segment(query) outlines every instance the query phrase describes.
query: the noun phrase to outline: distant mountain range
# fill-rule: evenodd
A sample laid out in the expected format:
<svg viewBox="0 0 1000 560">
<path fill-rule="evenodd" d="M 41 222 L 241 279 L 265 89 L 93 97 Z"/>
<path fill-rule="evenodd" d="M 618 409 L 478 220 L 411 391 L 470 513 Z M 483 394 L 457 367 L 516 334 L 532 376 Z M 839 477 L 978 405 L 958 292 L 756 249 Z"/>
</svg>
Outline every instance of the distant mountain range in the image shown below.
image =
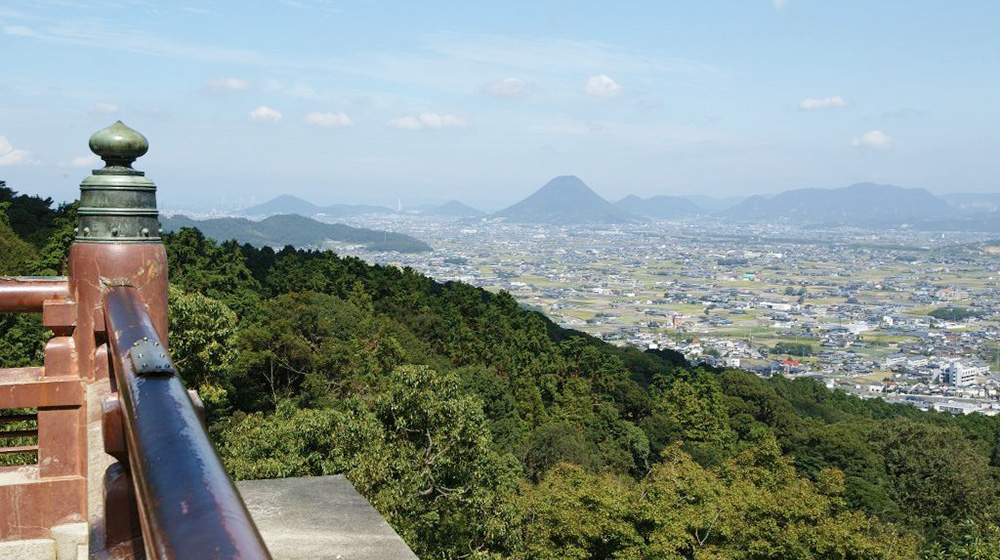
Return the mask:
<svg viewBox="0 0 1000 560">
<path fill-rule="evenodd" d="M 728 197 L 718 198 L 706 195 L 687 195 L 680 197 L 690 201 L 700 208 L 712 212 L 718 212 L 734 206 L 748 198 L 745 196 Z"/>
<path fill-rule="evenodd" d="M 847 187 L 830 189 L 810 188 L 790 190 L 771 196 L 716 198 L 703 195 L 638 197 L 629 195 L 613 204 L 602 198 L 577 177 L 568 175 L 554 178 L 528 197 L 500 211 L 490 215 L 456 200 L 437 206 L 420 207 L 417 215 L 471 219 L 486 217 L 502 218 L 510 222 L 567 225 L 637 223 L 652 219 L 677 219 L 710 215 L 736 222 L 778 221 L 803 225 L 847 225 L 859 227 L 893 227 L 905 224 L 928 230 L 1000 231 L 1000 218 L 996 214 L 1000 207 L 1000 193 L 965 193 L 936 196 L 923 189 L 871 183 L 858 183 Z M 384 214 L 395 212 L 383 206 L 337 204 L 329 206 L 319 206 L 290 195 L 282 195 L 270 201 L 244 210 L 242 215 L 257 216 L 279 213 L 294 213 L 307 216 L 344 217 L 373 213 Z"/>
<path fill-rule="evenodd" d="M 803 224 L 838 224 L 878 227 L 920 222 L 926 220 L 947 218 L 958 214 L 958 211 L 939 198 L 921 188 L 908 188 L 870 183 L 859 183 L 847 187 L 831 189 L 810 188 L 787 191 L 769 198 L 753 196 L 734 206 L 723 211 L 720 215 L 735 221 L 785 220 Z"/>
<path fill-rule="evenodd" d="M 259 217 L 283 214 L 295 214 L 308 217 L 342 218 L 370 214 L 391 214 L 397 211 L 384 206 L 374 205 L 357 205 L 335 204 L 327 206 L 320 206 L 295 196 L 285 194 L 263 203 L 238 211 L 239 215 L 251 217 Z M 483 217 L 486 213 L 456 200 L 453 200 L 441 205 L 427 205 L 416 208 L 419 215 L 466 218 Z"/>
<path fill-rule="evenodd" d="M 282 247 L 286 245 L 322 248 L 330 241 L 364 246 L 369 251 L 393 251 L 412 253 L 433 250 L 424 242 L 404 234 L 352 227 L 341 224 L 327 224 L 296 214 L 282 214 L 272 216 L 260 221 L 253 221 L 243 218 L 219 218 L 203 220 L 194 220 L 182 215 L 168 217 L 160 216 L 163 231 L 172 232 L 184 227 L 197 228 L 207 237 L 222 241 L 231 239 L 257 246 Z"/>
<path fill-rule="evenodd" d="M 598 195 L 578 178 L 574 176 L 560 176 L 553 179 L 531 195 L 517 203 L 494 214 L 493 217 L 500 217 L 512 222 L 562 225 L 585 224 L 607 224 L 624 223 L 641 221 L 638 217 L 610 203 Z"/>
<path fill-rule="evenodd" d="M 613 204 L 619 208 L 633 214 L 660 219 L 672 219 L 701 214 L 708 214 L 708 211 L 700 207 L 687 198 L 681 197 L 661 195 L 643 199 L 635 195 L 630 195 Z"/>
<path fill-rule="evenodd" d="M 354 205 L 336 204 L 328 206 L 319 206 L 297 197 L 285 194 L 264 203 L 242 210 L 240 214 L 247 216 L 269 216 L 279 214 L 295 214 L 308 217 L 319 215 L 330 217 L 346 217 L 367 214 L 387 214 L 395 212 L 388 207 L 373 205 Z"/>
<path fill-rule="evenodd" d="M 957 208 L 964 211 L 973 212 L 994 212 L 1000 209 L 1000 193 L 954 193 L 950 194 L 939 195 L 941 198 Z"/>
</svg>

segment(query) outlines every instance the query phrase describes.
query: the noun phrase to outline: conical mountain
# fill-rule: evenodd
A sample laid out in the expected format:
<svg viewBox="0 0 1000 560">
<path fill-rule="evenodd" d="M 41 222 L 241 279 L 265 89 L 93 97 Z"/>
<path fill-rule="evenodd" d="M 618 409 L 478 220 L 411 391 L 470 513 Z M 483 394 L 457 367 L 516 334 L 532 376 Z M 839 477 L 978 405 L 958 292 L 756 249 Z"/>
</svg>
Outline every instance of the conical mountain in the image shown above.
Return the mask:
<svg viewBox="0 0 1000 560">
<path fill-rule="evenodd" d="M 452 200 L 444 204 L 430 208 L 421 213 L 424 215 L 431 216 L 474 218 L 483 216 L 486 213 L 456 200 Z"/>
<path fill-rule="evenodd" d="M 334 217 L 346 217 L 367 214 L 384 214 L 393 213 L 391 209 L 383 206 L 334 204 L 329 206 L 322 207 L 300 198 L 292 195 L 284 194 L 261 204 L 244 209 L 239 214 L 246 216 L 267 216 L 283 214 L 296 214 L 302 216 L 311 217 L 324 214 L 327 218 Z"/>
<path fill-rule="evenodd" d="M 283 194 L 263 203 L 247 208 L 239 213 L 250 216 L 268 216 L 278 214 L 296 214 L 304 216 L 311 216 L 322 211 L 322 207 L 316 205 L 293 195 Z"/>
<path fill-rule="evenodd" d="M 496 213 L 495 217 L 502 217 L 512 222 L 563 225 L 625 223 L 637 220 L 635 216 L 618 208 L 598 195 L 576 176 L 559 176 L 550 181 L 533 194 L 513 205 Z"/>
</svg>

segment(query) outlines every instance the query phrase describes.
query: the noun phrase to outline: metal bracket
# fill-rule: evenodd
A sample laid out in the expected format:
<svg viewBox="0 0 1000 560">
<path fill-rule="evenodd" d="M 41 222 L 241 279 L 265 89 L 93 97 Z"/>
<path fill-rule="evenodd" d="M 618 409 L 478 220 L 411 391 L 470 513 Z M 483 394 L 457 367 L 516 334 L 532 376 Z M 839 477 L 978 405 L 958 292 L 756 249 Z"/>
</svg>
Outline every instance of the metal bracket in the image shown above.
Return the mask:
<svg viewBox="0 0 1000 560">
<path fill-rule="evenodd" d="M 133 345 L 128 351 L 128 355 L 132 362 L 135 373 L 140 376 L 153 375 L 170 376 L 178 374 L 168 354 L 158 341 L 152 341 L 145 337 L 143 339 L 135 341 Z"/>
</svg>

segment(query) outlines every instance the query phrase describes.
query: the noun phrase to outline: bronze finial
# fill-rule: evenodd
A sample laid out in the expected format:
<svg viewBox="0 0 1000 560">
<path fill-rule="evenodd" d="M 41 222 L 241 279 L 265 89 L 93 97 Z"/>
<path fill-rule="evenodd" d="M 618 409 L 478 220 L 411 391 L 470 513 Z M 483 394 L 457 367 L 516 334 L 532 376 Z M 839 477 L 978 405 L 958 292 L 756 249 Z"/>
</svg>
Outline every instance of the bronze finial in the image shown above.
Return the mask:
<svg viewBox="0 0 1000 560">
<path fill-rule="evenodd" d="M 118 121 L 111 125 L 93 134 L 89 141 L 90 149 L 105 161 L 106 167 L 96 170 L 81 183 L 80 207 L 78 211 L 79 220 L 76 241 L 87 243 L 160 243 L 159 226 L 155 194 L 157 186 L 141 172 L 132 168 L 133 162 L 148 151 L 148 141 L 144 136 Z"/>
</svg>

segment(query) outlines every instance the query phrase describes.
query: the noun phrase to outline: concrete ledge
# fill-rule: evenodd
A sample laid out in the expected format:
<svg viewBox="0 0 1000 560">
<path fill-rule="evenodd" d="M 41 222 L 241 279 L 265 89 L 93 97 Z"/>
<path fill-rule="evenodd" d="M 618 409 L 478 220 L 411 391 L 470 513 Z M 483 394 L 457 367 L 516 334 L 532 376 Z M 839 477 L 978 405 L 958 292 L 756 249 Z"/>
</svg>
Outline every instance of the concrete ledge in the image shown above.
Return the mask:
<svg viewBox="0 0 1000 560">
<path fill-rule="evenodd" d="M 7 560 L 56 560 L 56 542 L 50 539 L 33 539 L 29 540 L 7 541 L 0 542 L 0 558 Z"/>
<path fill-rule="evenodd" d="M 89 526 L 85 521 L 80 523 L 66 524 L 54 527 L 50 531 L 51 538 L 56 542 L 56 556 L 57 560 L 74 560 L 79 557 L 78 548 L 88 542 Z"/>
<path fill-rule="evenodd" d="M 388 524 L 342 475 L 332 476 L 243 481 L 236 484 L 274 560 L 417 560 L 416 556 Z"/>
</svg>

